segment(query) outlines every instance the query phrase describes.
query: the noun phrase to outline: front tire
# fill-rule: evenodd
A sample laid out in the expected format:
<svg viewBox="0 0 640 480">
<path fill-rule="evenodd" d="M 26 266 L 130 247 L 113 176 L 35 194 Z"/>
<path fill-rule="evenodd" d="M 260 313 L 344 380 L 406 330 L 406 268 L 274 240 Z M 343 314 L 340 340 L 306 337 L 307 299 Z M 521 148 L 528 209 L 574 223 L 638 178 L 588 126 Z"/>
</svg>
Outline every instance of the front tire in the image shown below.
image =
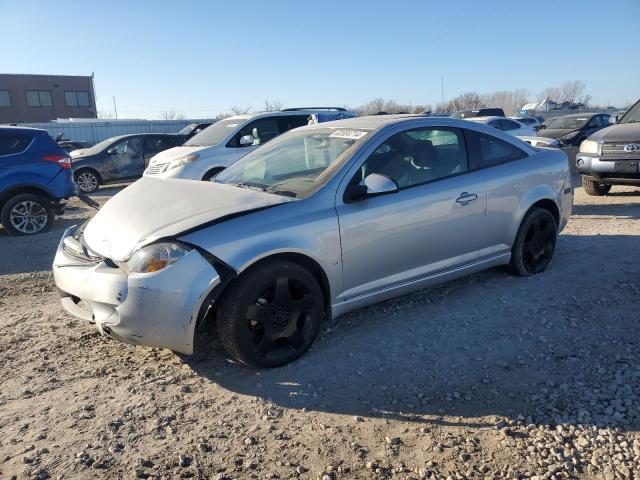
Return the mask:
<svg viewBox="0 0 640 480">
<path fill-rule="evenodd" d="M 611 185 L 606 184 L 599 182 L 597 182 L 592 179 L 582 176 L 582 184 L 585 191 L 588 195 L 595 196 L 602 196 L 607 194 L 611 189 Z"/>
<path fill-rule="evenodd" d="M 221 300 L 221 305 L 217 311 L 218 333 L 220 340 L 229 354 L 236 359 L 248 366 L 256 368 L 269 368 L 284 365 L 299 358 L 310 346 L 318 333 L 324 313 L 323 295 L 317 281 L 309 271 L 297 264 L 289 261 L 275 260 L 262 264 L 245 272 L 227 292 Z"/>
<path fill-rule="evenodd" d="M 84 194 L 89 194 L 95 192 L 98 188 L 100 184 L 100 179 L 96 172 L 92 170 L 88 169 L 82 169 L 75 173 L 75 180 L 77 185 L 80 192 Z"/>
<path fill-rule="evenodd" d="M 534 208 L 527 213 L 522 222 L 513 245 L 509 270 L 514 274 L 520 276 L 528 276 L 543 272 L 548 266 L 554 254 L 557 236 L 557 226 L 555 218 L 548 210 L 541 208 Z"/>
<path fill-rule="evenodd" d="M 54 213 L 51 205 L 47 198 L 36 194 L 20 194 L 11 198 L 5 203 L 0 212 L 0 220 L 7 233 L 12 236 L 19 236 L 32 235 L 50 230 L 54 217 Z"/>
</svg>

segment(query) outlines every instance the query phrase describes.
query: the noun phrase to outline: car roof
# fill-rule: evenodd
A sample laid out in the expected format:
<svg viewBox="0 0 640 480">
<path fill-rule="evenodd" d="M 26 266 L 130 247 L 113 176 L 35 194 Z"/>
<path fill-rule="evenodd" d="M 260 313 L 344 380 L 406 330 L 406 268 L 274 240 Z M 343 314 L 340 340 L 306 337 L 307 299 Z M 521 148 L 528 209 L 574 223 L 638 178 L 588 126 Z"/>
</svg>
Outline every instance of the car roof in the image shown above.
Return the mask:
<svg viewBox="0 0 640 480">
<path fill-rule="evenodd" d="M 610 115 L 606 113 L 592 112 L 584 112 L 586 113 L 582 113 L 565 115 L 558 117 L 553 117 L 554 119 L 563 118 L 577 118 L 592 117 L 596 115 Z"/>
<path fill-rule="evenodd" d="M 37 128 L 17 126 L 7 125 L 0 125 L 0 131 L 2 131 L 6 133 L 9 132 L 17 133 L 18 132 L 30 133 L 39 132 L 46 132 L 46 130 Z"/>
<path fill-rule="evenodd" d="M 472 121 L 476 122 L 485 123 L 491 120 L 498 119 L 507 119 L 507 117 L 499 116 L 480 116 L 476 117 L 472 117 L 463 119 L 465 120 Z"/>
</svg>

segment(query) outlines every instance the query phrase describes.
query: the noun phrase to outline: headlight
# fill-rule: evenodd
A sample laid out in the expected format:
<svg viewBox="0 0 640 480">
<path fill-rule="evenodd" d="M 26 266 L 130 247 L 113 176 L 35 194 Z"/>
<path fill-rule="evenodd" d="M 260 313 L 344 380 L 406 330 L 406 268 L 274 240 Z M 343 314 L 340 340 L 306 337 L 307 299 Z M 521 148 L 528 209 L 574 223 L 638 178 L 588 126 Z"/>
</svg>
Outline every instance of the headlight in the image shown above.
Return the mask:
<svg viewBox="0 0 640 480">
<path fill-rule="evenodd" d="M 190 156 L 181 157 L 172 161 L 168 164 L 167 169 L 168 170 L 174 169 L 188 164 L 198 159 L 200 155 L 188 155 Z"/>
<path fill-rule="evenodd" d="M 188 250 L 184 247 L 178 244 L 172 243 L 158 243 L 143 247 L 136 251 L 128 261 L 118 263 L 119 266 L 128 273 L 149 273 L 161 270 L 176 262 L 187 254 Z"/>
<path fill-rule="evenodd" d="M 579 151 L 582 153 L 599 154 L 600 152 L 600 145 L 598 142 L 591 140 L 586 140 L 581 143 Z"/>
</svg>

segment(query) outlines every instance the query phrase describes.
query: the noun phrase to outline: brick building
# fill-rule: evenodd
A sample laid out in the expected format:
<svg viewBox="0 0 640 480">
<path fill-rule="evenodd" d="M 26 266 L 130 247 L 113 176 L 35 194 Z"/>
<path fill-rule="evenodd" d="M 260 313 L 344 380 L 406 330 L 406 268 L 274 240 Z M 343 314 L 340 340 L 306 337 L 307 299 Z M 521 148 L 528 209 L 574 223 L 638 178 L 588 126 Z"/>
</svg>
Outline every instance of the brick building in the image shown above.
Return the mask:
<svg viewBox="0 0 640 480">
<path fill-rule="evenodd" d="M 59 118 L 97 118 L 93 76 L 42 75 L 24 74 L 0 74 L 0 124 L 17 123 L 47 122 Z"/>
</svg>

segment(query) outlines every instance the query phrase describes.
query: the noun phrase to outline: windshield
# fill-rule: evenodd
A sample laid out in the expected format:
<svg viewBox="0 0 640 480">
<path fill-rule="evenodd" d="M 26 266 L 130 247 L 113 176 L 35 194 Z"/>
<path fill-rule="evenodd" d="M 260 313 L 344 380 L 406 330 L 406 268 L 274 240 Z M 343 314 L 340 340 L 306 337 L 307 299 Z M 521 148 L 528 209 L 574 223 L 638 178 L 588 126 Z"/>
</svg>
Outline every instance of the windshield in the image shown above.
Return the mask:
<svg viewBox="0 0 640 480">
<path fill-rule="evenodd" d="M 211 146 L 219 144 L 225 138 L 238 126 L 246 122 L 246 119 L 225 119 L 217 122 L 204 129 L 186 142 L 183 146 Z"/>
<path fill-rule="evenodd" d="M 589 121 L 590 117 L 578 117 L 564 118 L 560 117 L 552 120 L 548 123 L 547 123 L 546 127 L 550 129 L 576 129 L 581 128 Z"/>
<path fill-rule="evenodd" d="M 82 155 L 85 156 L 93 155 L 99 153 L 105 149 L 109 146 L 115 141 L 116 141 L 118 137 L 112 137 L 102 141 L 91 147 L 82 152 Z"/>
<path fill-rule="evenodd" d="M 193 124 L 189 124 L 182 128 L 177 134 L 180 135 L 187 135 L 191 133 L 192 131 L 196 126 L 196 125 L 194 122 Z"/>
<path fill-rule="evenodd" d="M 257 189 L 275 194 L 301 198 L 316 190 L 357 147 L 370 132 L 363 130 L 326 128 L 320 129 L 315 128 L 288 132 L 249 154 L 219 174 L 214 180 L 218 183 L 233 185 L 244 188 Z"/>
<path fill-rule="evenodd" d="M 622 117 L 619 121 L 620 124 L 625 123 L 631 123 L 640 122 L 640 101 L 639 101 L 629 109 Z"/>
</svg>

